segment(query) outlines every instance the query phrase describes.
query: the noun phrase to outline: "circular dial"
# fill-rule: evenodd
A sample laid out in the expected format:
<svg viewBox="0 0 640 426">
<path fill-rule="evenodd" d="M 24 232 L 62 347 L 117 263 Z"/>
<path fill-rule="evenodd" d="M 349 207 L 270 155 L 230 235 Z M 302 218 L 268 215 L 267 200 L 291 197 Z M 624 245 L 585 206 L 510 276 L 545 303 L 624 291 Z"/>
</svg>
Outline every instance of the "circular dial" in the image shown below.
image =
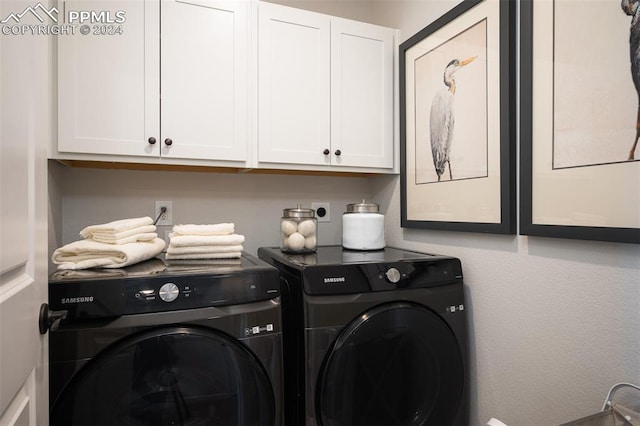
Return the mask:
<svg viewBox="0 0 640 426">
<path fill-rule="evenodd" d="M 179 290 L 177 286 L 173 283 L 167 283 L 161 286 L 159 291 L 159 295 L 162 300 L 166 302 L 172 302 L 177 298 L 179 294 Z"/>
<path fill-rule="evenodd" d="M 401 274 L 398 269 L 392 267 L 388 269 L 385 273 L 387 280 L 391 283 L 395 283 L 399 282 L 401 278 Z"/>
</svg>

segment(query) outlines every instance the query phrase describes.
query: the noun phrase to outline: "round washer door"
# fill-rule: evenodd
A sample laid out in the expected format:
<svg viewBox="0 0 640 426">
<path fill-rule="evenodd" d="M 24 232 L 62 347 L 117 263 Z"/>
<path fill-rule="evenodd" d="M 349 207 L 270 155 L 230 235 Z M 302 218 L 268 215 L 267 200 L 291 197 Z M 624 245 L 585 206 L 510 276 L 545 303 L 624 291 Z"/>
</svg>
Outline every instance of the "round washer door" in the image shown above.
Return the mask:
<svg viewBox="0 0 640 426">
<path fill-rule="evenodd" d="M 444 320 L 426 307 L 411 303 L 397 302 L 379 306 L 361 315 L 341 332 L 327 356 L 320 371 L 316 389 L 316 414 L 322 426 L 397 425 L 451 425 L 455 419 L 462 402 L 464 385 L 464 367 L 459 345 L 455 336 Z"/>
<path fill-rule="evenodd" d="M 87 363 L 65 388 L 51 410 L 50 422 L 52 426 L 90 425 L 103 426 L 221 425 L 273 425 L 275 421 L 275 402 L 273 389 L 267 374 L 253 354 L 231 337 L 206 329 L 186 327 L 167 327 L 139 334 L 117 343 Z"/>
</svg>

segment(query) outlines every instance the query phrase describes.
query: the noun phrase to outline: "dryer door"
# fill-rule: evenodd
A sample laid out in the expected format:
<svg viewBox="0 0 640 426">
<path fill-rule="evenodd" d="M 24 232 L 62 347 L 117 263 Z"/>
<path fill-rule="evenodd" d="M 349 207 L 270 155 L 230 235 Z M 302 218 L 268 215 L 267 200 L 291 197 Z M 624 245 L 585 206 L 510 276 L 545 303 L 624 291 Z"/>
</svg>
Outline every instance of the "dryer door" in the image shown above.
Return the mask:
<svg viewBox="0 0 640 426">
<path fill-rule="evenodd" d="M 111 347 L 86 364 L 64 389 L 52 408 L 50 422 L 51 426 L 92 425 L 100 426 L 179 425 L 273 425 L 275 420 L 275 407 L 274 392 L 267 374 L 257 359 L 242 345 L 228 336 L 205 329 L 190 327 L 164 327 L 127 338 Z"/>
<path fill-rule="evenodd" d="M 316 415 L 322 426 L 392 425 L 452 425 L 462 402 L 464 386 L 464 366 L 459 344 L 454 334 L 441 317 L 424 306 L 402 302 L 381 305 L 368 311 L 357 318 L 340 333 L 324 361 L 316 386 Z"/>
</svg>

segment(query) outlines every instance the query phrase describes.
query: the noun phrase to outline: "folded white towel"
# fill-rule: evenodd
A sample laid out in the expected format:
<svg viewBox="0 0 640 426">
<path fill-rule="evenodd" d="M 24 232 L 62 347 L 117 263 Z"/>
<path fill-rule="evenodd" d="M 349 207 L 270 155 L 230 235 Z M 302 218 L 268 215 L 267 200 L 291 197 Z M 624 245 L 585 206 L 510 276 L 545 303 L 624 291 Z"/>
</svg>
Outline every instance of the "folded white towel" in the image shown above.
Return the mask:
<svg viewBox="0 0 640 426">
<path fill-rule="evenodd" d="M 157 229 L 155 225 L 146 225 L 119 232 L 114 233 L 112 232 L 107 232 L 99 231 L 93 232 L 90 238 L 96 240 L 96 241 L 109 242 L 109 240 L 116 240 L 121 239 L 135 235 L 142 234 L 155 233 Z"/>
<path fill-rule="evenodd" d="M 154 257 L 161 253 L 165 246 L 165 242 L 161 239 L 157 238 L 148 242 L 142 242 L 119 245 L 107 244 L 98 242 L 91 240 L 82 240 L 71 243 L 55 250 L 52 256 L 52 262 L 58 265 L 58 269 L 80 269 L 95 268 L 99 267 L 104 268 L 118 268 L 137 263 Z"/>
<path fill-rule="evenodd" d="M 201 225 L 188 224 L 184 225 L 178 225 L 174 226 L 172 230 L 174 234 L 187 235 L 227 235 L 235 233 L 234 223 L 217 223 L 219 224 Z"/>
<path fill-rule="evenodd" d="M 226 235 L 177 235 L 174 233 L 169 234 L 170 240 L 170 244 L 174 247 L 199 246 L 208 246 L 231 245 L 240 245 L 244 243 L 245 239 L 243 235 L 236 234 Z"/>
<path fill-rule="evenodd" d="M 157 233 L 153 232 L 148 233 L 143 233 L 135 234 L 130 236 L 117 239 L 107 238 L 98 235 L 94 235 L 92 239 L 94 241 L 109 244 L 119 245 L 147 241 L 151 241 L 158 237 Z"/>
<path fill-rule="evenodd" d="M 176 247 L 171 244 L 168 245 L 166 253 L 171 255 L 190 254 L 200 254 L 217 253 L 240 252 L 244 249 L 242 245 L 235 245 L 207 246 L 192 246 Z"/>
<path fill-rule="evenodd" d="M 169 260 L 173 260 L 200 259 L 222 259 L 241 258 L 241 252 L 222 252 L 220 253 L 209 253 L 201 254 L 197 253 L 187 254 L 177 254 L 173 255 L 169 253 L 165 254 L 165 259 Z"/>
<path fill-rule="evenodd" d="M 149 217 L 139 217 L 141 218 L 122 219 L 98 225 L 92 225 L 87 227 L 80 231 L 80 235 L 84 238 L 90 239 L 94 233 L 105 233 L 114 234 L 147 225 L 152 225 L 154 220 Z"/>
</svg>

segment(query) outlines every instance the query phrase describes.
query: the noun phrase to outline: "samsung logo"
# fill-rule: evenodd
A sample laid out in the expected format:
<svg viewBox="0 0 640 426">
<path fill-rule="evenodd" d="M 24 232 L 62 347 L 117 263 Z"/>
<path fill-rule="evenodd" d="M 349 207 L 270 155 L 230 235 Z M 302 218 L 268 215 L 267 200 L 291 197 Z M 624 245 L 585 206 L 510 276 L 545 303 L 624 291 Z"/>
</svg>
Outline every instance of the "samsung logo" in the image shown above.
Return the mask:
<svg viewBox="0 0 640 426">
<path fill-rule="evenodd" d="M 345 277 L 326 277 L 328 278 L 324 278 L 324 283 L 339 283 L 344 282 L 346 281 Z"/>
<path fill-rule="evenodd" d="M 86 303 L 90 303 L 94 301 L 94 297 L 92 296 L 87 296 L 85 297 L 78 297 L 62 298 L 61 301 L 62 304 L 69 304 Z"/>
</svg>

